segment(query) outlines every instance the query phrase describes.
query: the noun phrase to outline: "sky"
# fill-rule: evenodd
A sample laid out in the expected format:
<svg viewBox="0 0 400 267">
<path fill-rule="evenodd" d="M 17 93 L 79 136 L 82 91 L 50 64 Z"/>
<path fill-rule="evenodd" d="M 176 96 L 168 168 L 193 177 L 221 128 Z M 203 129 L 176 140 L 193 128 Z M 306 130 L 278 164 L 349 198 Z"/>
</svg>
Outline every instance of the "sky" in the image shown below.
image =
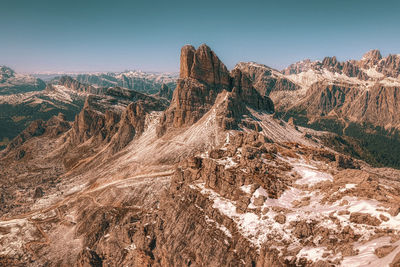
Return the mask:
<svg viewBox="0 0 400 267">
<path fill-rule="evenodd" d="M 272 1 L 232 0 L 228 1 L 220 0 L 175 1 L 135 0 L 0 0 L 0 65 L 7 65 L 21 73 L 52 71 L 57 72 L 121 71 L 129 69 L 164 72 L 174 72 L 179 70 L 179 58 L 180 48 L 186 44 L 199 45 L 206 42 L 230 69 L 239 61 L 255 61 L 280 70 L 297 61 L 307 58 L 314 60 L 329 56 L 337 56 L 338 60 L 359 59 L 369 49 L 380 49 L 383 55 L 400 53 L 400 1 L 340 0 L 282 0 Z"/>
</svg>

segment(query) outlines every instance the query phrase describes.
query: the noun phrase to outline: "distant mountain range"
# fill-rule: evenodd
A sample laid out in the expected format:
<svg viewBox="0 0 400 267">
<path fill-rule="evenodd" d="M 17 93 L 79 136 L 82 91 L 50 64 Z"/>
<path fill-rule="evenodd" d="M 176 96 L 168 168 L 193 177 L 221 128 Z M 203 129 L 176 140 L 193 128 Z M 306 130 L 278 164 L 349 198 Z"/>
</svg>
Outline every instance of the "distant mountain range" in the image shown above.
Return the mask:
<svg viewBox="0 0 400 267">
<path fill-rule="evenodd" d="M 365 54 L 361 60 L 351 60 L 344 62 L 337 61 L 336 57 L 327 57 L 320 61 L 305 60 L 291 65 L 282 71 L 278 71 L 261 64 L 253 63 L 239 63 L 235 68 L 239 69 L 248 75 L 259 92 L 269 96 L 274 102 L 277 116 L 288 120 L 292 118 L 295 124 L 336 133 L 342 136 L 337 140 L 325 140 L 329 142 L 334 142 L 338 149 L 349 152 L 354 156 L 366 159 L 371 163 L 395 166 L 400 166 L 400 155 L 394 151 L 400 151 L 399 141 L 400 117 L 400 55 L 390 55 L 383 58 L 378 50 L 372 50 Z"/>
<path fill-rule="evenodd" d="M 19 74 L 14 72 L 11 68 L 4 66 L 0 66 L 0 95 L 4 95 L 20 93 L 26 92 L 37 91 L 43 90 L 47 85 L 41 80 L 34 77 L 30 75 Z"/>
<path fill-rule="evenodd" d="M 19 74 L 7 67 L 0 67 L 0 148 L 4 148 L 12 139 L 32 122 L 38 119 L 47 120 L 53 116 L 62 113 L 68 121 L 72 121 L 82 108 L 85 100 L 87 96 L 92 94 L 101 95 L 105 94 L 108 88 L 125 86 L 141 92 L 158 95 L 159 97 L 172 98 L 172 91 L 176 85 L 176 75 L 172 74 L 159 74 L 129 71 L 124 73 L 92 74 L 81 74 L 74 77 L 58 74 L 47 74 L 47 84 L 42 80 L 29 75 Z M 90 81 L 90 83 L 85 83 L 82 81 Z"/>
<path fill-rule="evenodd" d="M 54 73 L 48 72 L 31 74 L 34 76 L 48 82 L 54 81 L 63 76 L 69 76 L 83 83 L 98 87 L 115 87 L 117 86 L 151 94 L 157 93 L 160 89 L 163 83 L 173 90 L 176 85 L 177 73 L 161 73 L 153 72 L 133 71 L 129 70 L 122 72 L 102 72 L 84 73 L 60 72 Z"/>
</svg>

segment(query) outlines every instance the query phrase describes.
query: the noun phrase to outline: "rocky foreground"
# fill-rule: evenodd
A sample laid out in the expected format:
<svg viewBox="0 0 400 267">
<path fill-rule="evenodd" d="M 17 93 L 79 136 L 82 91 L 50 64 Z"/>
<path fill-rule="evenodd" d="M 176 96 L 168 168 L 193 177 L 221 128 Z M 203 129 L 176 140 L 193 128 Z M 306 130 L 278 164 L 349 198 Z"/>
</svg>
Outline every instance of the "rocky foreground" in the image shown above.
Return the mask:
<svg viewBox="0 0 400 267">
<path fill-rule="evenodd" d="M 0 265 L 9 266 L 400 266 L 400 194 L 399 171 L 388 168 L 373 168 L 364 162 L 344 155 L 324 146 L 320 139 L 328 133 L 311 130 L 275 119 L 273 113 L 275 108 L 271 99 L 254 87 L 250 77 L 237 67 L 231 73 L 208 46 L 203 45 L 198 48 L 188 46 L 182 47 L 180 76 L 171 101 L 157 95 L 152 96 L 121 88 L 108 89 L 103 95 L 90 95 L 73 123 L 68 123 L 62 115 L 45 122 L 35 122 L 17 137 L 1 154 L 0 167 Z M 283 80 L 279 83 L 293 86 Z"/>
</svg>

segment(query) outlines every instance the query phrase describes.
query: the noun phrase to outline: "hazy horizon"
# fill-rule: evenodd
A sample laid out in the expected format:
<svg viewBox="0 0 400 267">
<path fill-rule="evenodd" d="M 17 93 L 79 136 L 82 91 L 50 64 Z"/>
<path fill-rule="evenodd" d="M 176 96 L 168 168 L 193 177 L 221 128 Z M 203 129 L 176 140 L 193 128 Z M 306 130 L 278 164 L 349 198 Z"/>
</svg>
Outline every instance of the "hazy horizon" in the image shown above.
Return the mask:
<svg viewBox="0 0 400 267">
<path fill-rule="evenodd" d="M 308 58 L 312 60 L 320 60 L 327 56 L 336 56 L 339 60 L 358 59 L 366 52 L 372 49 L 379 49 L 383 55 L 400 53 L 400 33 L 399 24 L 400 2 L 392 1 L 336 1 L 332 2 L 311 0 L 307 1 L 222 1 L 214 2 L 208 0 L 196 3 L 184 1 L 114 1 L 50 1 L 46 0 L 32 1 L 22 0 L 18 1 L 2 0 L 0 12 L 0 23 L 5 26 L 1 29 L 2 42 L 0 42 L 0 65 L 7 65 L 19 72 L 28 73 L 59 72 L 99 72 L 133 70 L 141 70 L 147 72 L 177 72 L 179 68 L 179 54 L 181 46 L 188 44 L 196 46 L 206 42 L 230 69 L 239 61 L 254 61 L 280 70 L 295 62 Z"/>
</svg>

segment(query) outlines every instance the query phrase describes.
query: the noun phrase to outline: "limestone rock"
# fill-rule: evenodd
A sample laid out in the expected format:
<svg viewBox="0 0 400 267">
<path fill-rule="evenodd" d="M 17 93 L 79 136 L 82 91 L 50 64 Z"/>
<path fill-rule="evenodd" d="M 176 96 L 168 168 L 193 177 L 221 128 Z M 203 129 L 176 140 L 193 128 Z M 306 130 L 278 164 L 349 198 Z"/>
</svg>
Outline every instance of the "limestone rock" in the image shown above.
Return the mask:
<svg viewBox="0 0 400 267">
<path fill-rule="evenodd" d="M 164 112 L 157 130 L 158 135 L 162 136 L 167 130 L 171 126 L 176 128 L 190 126 L 196 122 L 214 105 L 218 95 L 224 91 L 228 92 L 225 102 L 221 103 L 224 108 L 219 109 L 219 115 L 221 118 L 221 124 L 225 127 L 236 127 L 242 116 L 246 111 L 246 105 L 252 108 L 261 110 L 267 112 L 273 112 L 273 102 L 267 97 L 262 97 L 252 85 L 251 81 L 237 69 L 229 73 L 226 67 L 209 47 L 203 44 L 196 50 L 191 46 L 184 46 L 181 50 L 181 56 L 180 79 L 174 92 L 170 107 Z"/>
<path fill-rule="evenodd" d="M 180 63 L 180 74 L 179 76 L 181 79 L 190 77 L 194 58 L 194 54 L 196 53 L 196 49 L 191 45 L 186 45 L 181 48 Z"/>
<path fill-rule="evenodd" d="M 350 221 L 356 223 L 361 224 L 365 224 L 375 226 L 377 226 L 381 224 L 381 221 L 377 218 L 369 214 L 365 213 L 358 212 L 354 212 L 350 214 Z"/>
</svg>

